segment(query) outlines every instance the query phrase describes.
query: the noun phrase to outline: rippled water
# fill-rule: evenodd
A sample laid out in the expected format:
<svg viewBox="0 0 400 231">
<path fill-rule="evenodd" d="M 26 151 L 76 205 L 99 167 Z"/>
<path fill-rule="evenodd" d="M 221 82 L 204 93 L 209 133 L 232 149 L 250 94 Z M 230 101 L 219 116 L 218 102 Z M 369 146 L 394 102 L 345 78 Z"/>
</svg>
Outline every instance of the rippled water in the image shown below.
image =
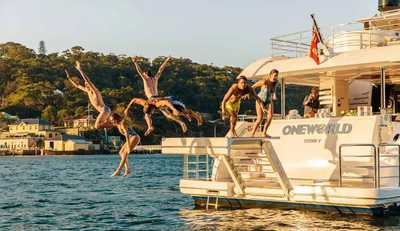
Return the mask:
<svg viewBox="0 0 400 231">
<path fill-rule="evenodd" d="M 130 155 L 132 170 L 131 177 L 110 177 L 119 160 L 117 155 L 113 156 L 64 156 L 42 157 L 0 157 L 0 230 L 317 230 L 336 229 L 349 230 L 400 229 L 400 218 L 395 216 L 382 218 L 359 217 L 318 213 L 290 210 L 256 209 L 229 211 L 211 211 L 193 210 L 191 198 L 179 193 L 178 186 L 182 171 L 182 159 L 178 156 L 144 155 Z"/>
</svg>

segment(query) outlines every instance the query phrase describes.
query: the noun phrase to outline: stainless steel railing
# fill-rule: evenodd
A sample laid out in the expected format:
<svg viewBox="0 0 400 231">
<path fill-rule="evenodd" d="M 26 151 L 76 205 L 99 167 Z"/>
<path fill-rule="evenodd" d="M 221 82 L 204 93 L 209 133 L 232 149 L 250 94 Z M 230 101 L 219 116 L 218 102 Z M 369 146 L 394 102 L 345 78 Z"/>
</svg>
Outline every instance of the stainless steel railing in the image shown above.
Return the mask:
<svg viewBox="0 0 400 231">
<path fill-rule="evenodd" d="M 400 38 L 396 31 L 382 30 L 375 29 L 365 30 L 362 24 L 355 22 L 351 23 L 337 25 L 327 28 L 320 28 L 320 31 L 328 48 L 335 53 L 339 53 L 347 51 L 363 49 L 380 46 L 389 46 L 392 44 L 391 40 L 399 42 Z M 298 32 L 277 36 L 270 39 L 271 50 L 272 56 L 285 56 L 293 58 L 308 56 L 312 32 L 311 27 L 310 29 Z"/>
<path fill-rule="evenodd" d="M 343 181 L 346 177 L 343 176 L 343 157 L 364 158 L 373 158 L 373 165 L 368 165 L 360 166 L 365 168 L 369 167 L 373 167 L 374 171 L 373 182 L 374 188 L 381 188 L 381 157 L 388 157 L 397 159 L 397 165 L 390 165 L 385 167 L 394 167 L 398 168 L 398 175 L 386 176 L 387 178 L 391 178 L 395 177 L 399 178 L 400 174 L 400 145 L 394 144 L 381 144 L 377 145 L 371 144 L 341 144 L 339 147 L 339 187 L 343 187 Z M 373 154 L 367 155 L 343 155 L 343 148 L 350 148 L 352 147 L 368 147 L 373 150 Z M 383 154 L 381 152 L 381 147 L 397 147 L 397 155 Z M 357 177 L 351 177 L 351 179 L 355 179 Z M 359 177 L 356 179 L 361 179 L 364 177 Z M 399 187 L 400 185 L 400 178 L 399 180 Z M 357 168 L 358 166 L 353 167 Z"/>
<path fill-rule="evenodd" d="M 389 167 L 397 167 L 398 169 L 398 175 L 396 176 L 391 176 L 393 177 L 397 177 L 399 178 L 399 182 L 398 186 L 400 187 L 400 145 L 396 144 L 389 144 L 381 143 L 383 144 L 379 144 L 377 150 L 378 150 L 377 154 L 378 156 L 377 160 L 379 169 L 378 170 L 378 187 L 380 187 L 380 177 L 381 179 L 380 172 L 380 158 L 382 157 L 397 158 L 397 166 L 395 165 Z M 397 148 L 397 153 L 396 155 L 384 154 L 382 156 L 381 149 L 383 147 L 393 147 Z"/>
<path fill-rule="evenodd" d="M 343 148 L 348 147 L 371 147 L 373 151 L 374 154 L 372 155 L 346 155 L 346 157 L 368 158 L 374 158 L 374 183 L 375 188 L 377 188 L 377 175 L 376 152 L 376 148 L 374 144 L 341 144 L 339 147 L 339 187 L 343 187 L 343 168 L 342 164 L 343 158 L 343 154 L 342 152 Z"/>
<path fill-rule="evenodd" d="M 186 179 L 206 180 L 210 180 L 210 166 L 212 166 L 212 159 L 211 157 L 210 159 L 208 154 L 198 155 L 200 154 L 191 154 L 193 155 L 186 154 L 184 157 L 183 178 Z"/>
</svg>

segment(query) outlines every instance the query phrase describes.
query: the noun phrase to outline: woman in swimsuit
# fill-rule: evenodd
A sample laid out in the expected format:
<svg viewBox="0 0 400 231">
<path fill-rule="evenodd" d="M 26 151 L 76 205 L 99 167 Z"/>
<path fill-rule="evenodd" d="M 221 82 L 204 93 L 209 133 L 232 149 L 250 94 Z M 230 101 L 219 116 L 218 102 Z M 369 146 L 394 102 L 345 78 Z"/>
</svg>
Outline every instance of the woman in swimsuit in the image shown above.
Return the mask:
<svg viewBox="0 0 400 231">
<path fill-rule="evenodd" d="M 119 151 L 119 155 L 121 160 L 117 168 L 113 174 L 111 175 L 114 176 L 118 176 L 124 166 L 125 168 L 124 176 L 125 176 L 129 175 L 130 171 L 130 169 L 128 161 L 128 155 L 133 151 L 136 146 L 140 141 L 140 136 L 136 133 L 134 129 L 130 127 L 129 126 L 126 119 L 128 116 L 128 111 L 130 106 L 128 105 L 125 110 L 124 112 L 124 116 L 122 117 L 116 113 L 112 113 L 110 116 L 110 120 L 111 126 L 117 128 L 120 133 L 124 136 L 126 141 Z"/>
<path fill-rule="evenodd" d="M 264 110 L 266 110 L 268 114 L 267 122 L 264 124 L 263 133 L 264 136 L 267 136 L 266 132 L 272 120 L 273 112 L 273 103 L 276 99 L 276 87 L 278 82 L 278 78 L 279 70 L 273 69 L 265 79 L 259 81 L 252 86 L 252 89 L 261 88 L 258 94 L 262 101 L 264 106 L 259 105 L 261 104 L 256 104 L 257 118 L 252 130 L 252 137 L 254 136 L 263 119 L 264 114 Z"/>
</svg>

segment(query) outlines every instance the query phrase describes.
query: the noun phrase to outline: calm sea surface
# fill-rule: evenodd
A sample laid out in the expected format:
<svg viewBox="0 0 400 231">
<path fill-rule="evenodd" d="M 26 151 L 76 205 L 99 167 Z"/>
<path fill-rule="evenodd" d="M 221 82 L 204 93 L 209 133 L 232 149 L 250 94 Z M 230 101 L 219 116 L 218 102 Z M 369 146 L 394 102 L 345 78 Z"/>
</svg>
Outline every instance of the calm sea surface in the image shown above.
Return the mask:
<svg viewBox="0 0 400 231">
<path fill-rule="evenodd" d="M 384 218 L 375 218 L 325 214 L 305 211 L 256 209 L 229 211 L 217 211 L 207 212 L 200 210 L 193 210 L 191 198 L 180 193 L 178 186 L 182 171 L 182 158 L 178 156 L 144 155 L 131 155 L 129 159 L 132 167 L 132 173 L 130 177 L 110 177 L 119 160 L 117 155 L 111 156 L 68 156 L 46 157 L 0 157 L 0 230 L 327 230 L 331 229 L 354 230 L 400 230 L 400 217 L 393 216 Z"/>
</svg>

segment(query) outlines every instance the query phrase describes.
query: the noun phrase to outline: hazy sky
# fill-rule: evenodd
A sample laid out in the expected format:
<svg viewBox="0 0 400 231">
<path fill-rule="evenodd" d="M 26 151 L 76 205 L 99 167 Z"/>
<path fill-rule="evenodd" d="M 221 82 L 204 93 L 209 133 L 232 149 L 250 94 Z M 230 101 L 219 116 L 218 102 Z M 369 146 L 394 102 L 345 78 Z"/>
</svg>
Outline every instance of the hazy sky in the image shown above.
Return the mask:
<svg viewBox="0 0 400 231">
<path fill-rule="evenodd" d="M 44 39 L 48 52 L 59 52 L 79 44 L 87 50 L 109 53 L 133 55 L 140 55 L 152 58 L 161 55 L 171 55 L 177 57 L 186 57 L 201 63 L 213 63 L 220 66 L 227 65 L 244 66 L 261 57 L 269 56 L 269 39 L 274 36 L 304 30 L 311 28 L 309 14 L 315 13 L 321 26 L 328 26 L 344 23 L 375 14 L 379 0 L 215 0 L 29 0 L 0 0 L 0 19 L 1 25 L 0 42 L 15 41 L 37 50 L 39 41 Z"/>
</svg>

